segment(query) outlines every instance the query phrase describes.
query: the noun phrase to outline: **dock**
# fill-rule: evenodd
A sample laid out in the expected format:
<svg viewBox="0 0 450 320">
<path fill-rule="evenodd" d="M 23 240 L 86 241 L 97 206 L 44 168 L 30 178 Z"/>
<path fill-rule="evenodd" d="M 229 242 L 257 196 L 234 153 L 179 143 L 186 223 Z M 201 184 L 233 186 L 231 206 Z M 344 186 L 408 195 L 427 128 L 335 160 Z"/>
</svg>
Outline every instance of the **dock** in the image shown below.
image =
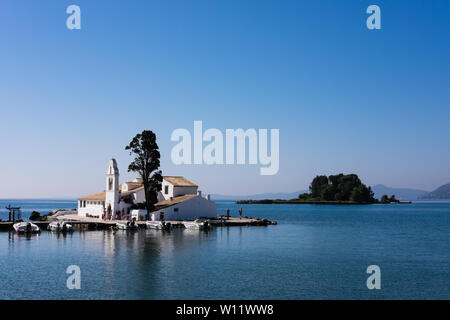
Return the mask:
<svg viewBox="0 0 450 320">
<path fill-rule="evenodd" d="M 73 225 L 74 229 L 79 230 L 108 230 L 115 226 L 119 222 L 126 223 L 126 220 L 104 220 L 93 218 L 87 218 L 74 215 L 66 215 L 57 217 L 58 218 L 52 221 L 64 221 Z M 216 219 L 210 219 L 209 222 L 212 227 L 221 227 L 244 226 L 265 226 L 278 224 L 276 223 L 278 222 L 265 219 L 244 217 L 243 218 L 235 217 L 230 217 L 220 216 Z M 5 222 L 0 222 L 0 231 L 11 231 L 14 223 L 10 220 Z M 37 225 L 42 230 L 46 230 L 51 221 L 30 221 Z M 171 224 L 173 228 L 183 228 L 183 221 L 165 221 Z M 146 228 L 146 221 L 137 221 L 139 228 Z"/>
</svg>

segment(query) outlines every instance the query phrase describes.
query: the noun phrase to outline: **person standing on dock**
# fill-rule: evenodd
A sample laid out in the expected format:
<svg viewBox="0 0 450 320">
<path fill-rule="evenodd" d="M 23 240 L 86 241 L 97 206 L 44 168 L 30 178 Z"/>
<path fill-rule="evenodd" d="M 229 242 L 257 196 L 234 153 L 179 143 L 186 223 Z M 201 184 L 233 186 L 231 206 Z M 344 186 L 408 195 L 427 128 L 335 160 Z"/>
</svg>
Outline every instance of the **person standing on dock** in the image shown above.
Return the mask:
<svg viewBox="0 0 450 320">
<path fill-rule="evenodd" d="M 242 207 L 241 209 L 240 207 L 239 212 L 240 219 L 242 219 Z"/>
<path fill-rule="evenodd" d="M 227 220 L 229 220 L 230 214 L 230 209 L 227 209 Z"/>
</svg>

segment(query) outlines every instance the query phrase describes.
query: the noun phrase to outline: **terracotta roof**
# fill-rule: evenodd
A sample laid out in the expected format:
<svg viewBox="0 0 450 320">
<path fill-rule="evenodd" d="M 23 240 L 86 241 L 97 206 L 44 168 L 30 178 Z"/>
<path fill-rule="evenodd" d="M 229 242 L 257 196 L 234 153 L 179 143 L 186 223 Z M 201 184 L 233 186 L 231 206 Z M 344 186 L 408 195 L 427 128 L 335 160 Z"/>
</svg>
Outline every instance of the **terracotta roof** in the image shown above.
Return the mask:
<svg viewBox="0 0 450 320">
<path fill-rule="evenodd" d="M 197 187 L 199 186 L 185 178 L 181 176 L 164 176 L 163 179 L 175 186 L 184 187 Z M 196 196 L 196 193 L 191 195 L 187 195 L 173 198 L 173 200 L 169 200 L 162 201 L 156 204 L 157 205 L 169 206 L 178 203 L 185 201 Z M 121 192 L 121 197 L 124 197 L 144 189 L 143 184 L 138 182 L 126 182 L 129 186 L 130 190 L 128 191 Z M 80 197 L 79 200 L 100 200 L 104 201 L 106 197 L 105 191 L 101 192 L 90 195 L 84 197 Z M 119 187 L 119 190 L 122 191 L 122 183 Z M 187 199 L 181 199 L 184 197 L 188 197 Z M 169 204 L 170 201 L 174 203 Z"/>
<path fill-rule="evenodd" d="M 125 191 L 121 192 L 121 197 L 127 196 L 136 192 L 144 189 L 144 187 L 142 186 L 128 191 Z"/>
<path fill-rule="evenodd" d="M 140 182 L 126 182 L 126 184 L 128 184 L 130 186 L 140 186 L 144 184 Z"/>
<path fill-rule="evenodd" d="M 101 192 L 93 194 L 83 197 L 78 198 L 78 200 L 100 200 L 105 201 L 106 197 L 106 192 L 104 191 L 102 192 Z M 130 195 L 136 192 L 145 189 L 143 188 L 145 187 L 141 186 L 128 191 L 120 192 L 120 196 L 123 197 Z"/>
<path fill-rule="evenodd" d="M 174 205 L 185 201 L 189 200 L 198 196 L 197 194 L 190 194 L 181 196 L 175 197 L 173 197 L 172 200 L 167 200 L 161 201 L 155 204 L 155 206 L 157 210 L 160 209 Z"/>
<path fill-rule="evenodd" d="M 127 191 L 126 192 L 136 189 L 143 186 L 143 184 L 142 183 L 134 182 L 127 182 L 123 184 L 120 184 L 119 186 L 119 190 L 122 191 L 124 184 L 127 184 L 129 190 Z"/>
<path fill-rule="evenodd" d="M 100 200 L 104 201 L 106 197 L 106 193 L 104 191 L 102 192 L 96 193 L 94 194 L 79 198 L 79 200 Z"/>
<path fill-rule="evenodd" d="M 198 187 L 198 185 L 181 176 L 163 176 L 163 179 L 175 186 L 181 186 L 179 187 L 187 186 Z"/>
</svg>

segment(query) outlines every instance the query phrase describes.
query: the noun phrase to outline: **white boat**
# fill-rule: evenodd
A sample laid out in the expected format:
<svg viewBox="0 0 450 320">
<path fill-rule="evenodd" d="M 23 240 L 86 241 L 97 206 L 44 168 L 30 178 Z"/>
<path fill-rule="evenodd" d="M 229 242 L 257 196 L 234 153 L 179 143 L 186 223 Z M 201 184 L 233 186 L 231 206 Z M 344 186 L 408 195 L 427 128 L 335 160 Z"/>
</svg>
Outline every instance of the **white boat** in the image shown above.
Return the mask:
<svg viewBox="0 0 450 320">
<path fill-rule="evenodd" d="M 51 231 L 62 232 L 69 232 L 73 231 L 73 226 L 70 224 L 66 222 L 62 221 L 61 222 L 53 221 L 55 222 L 51 222 L 48 226 L 47 229 Z"/>
<path fill-rule="evenodd" d="M 35 224 L 28 222 L 21 222 L 13 225 L 13 229 L 18 233 L 38 233 L 40 232 L 40 228 Z"/>
<path fill-rule="evenodd" d="M 147 221 L 146 223 L 146 227 L 150 229 L 165 230 L 170 230 L 171 228 L 171 224 L 164 221 Z"/>
<path fill-rule="evenodd" d="M 209 226 L 209 225 L 208 221 L 199 219 L 197 219 L 193 221 L 184 221 L 183 224 L 186 229 L 199 230 L 203 230 L 208 228 Z"/>
<path fill-rule="evenodd" d="M 127 222 L 120 222 L 116 223 L 116 227 L 120 230 L 134 230 L 138 228 L 137 223 L 133 221 L 129 221 Z"/>
</svg>

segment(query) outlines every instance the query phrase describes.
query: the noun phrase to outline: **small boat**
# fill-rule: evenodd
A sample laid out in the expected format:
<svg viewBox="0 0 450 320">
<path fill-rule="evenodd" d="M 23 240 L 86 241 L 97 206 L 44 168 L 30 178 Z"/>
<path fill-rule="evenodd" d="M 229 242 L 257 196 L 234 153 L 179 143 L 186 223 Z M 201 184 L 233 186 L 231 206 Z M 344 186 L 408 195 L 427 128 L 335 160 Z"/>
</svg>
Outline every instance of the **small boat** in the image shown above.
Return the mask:
<svg viewBox="0 0 450 320">
<path fill-rule="evenodd" d="M 135 221 L 129 221 L 127 222 L 120 222 L 116 223 L 116 227 L 120 230 L 135 230 L 139 227 L 138 226 Z"/>
<path fill-rule="evenodd" d="M 69 232 L 73 231 L 73 227 L 72 225 L 68 223 L 63 221 L 61 222 L 53 221 L 55 222 L 51 222 L 48 226 L 47 229 L 51 231 L 62 232 Z"/>
<path fill-rule="evenodd" d="M 28 222 L 21 222 L 13 225 L 13 228 L 15 232 L 20 233 L 28 233 L 26 234 L 34 233 L 38 233 L 40 232 L 40 228 L 35 224 Z"/>
<path fill-rule="evenodd" d="M 149 229 L 166 230 L 170 230 L 171 228 L 171 223 L 167 223 L 164 221 L 147 221 L 146 223 L 146 227 Z"/>
<path fill-rule="evenodd" d="M 186 229 L 199 230 L 203 230 L 208 228 L 209 226 L 209 225 L 208 221 L 199 219 L 197 219 L 193 221 L 184 221 L 183 224 Z"/>
</svg>

